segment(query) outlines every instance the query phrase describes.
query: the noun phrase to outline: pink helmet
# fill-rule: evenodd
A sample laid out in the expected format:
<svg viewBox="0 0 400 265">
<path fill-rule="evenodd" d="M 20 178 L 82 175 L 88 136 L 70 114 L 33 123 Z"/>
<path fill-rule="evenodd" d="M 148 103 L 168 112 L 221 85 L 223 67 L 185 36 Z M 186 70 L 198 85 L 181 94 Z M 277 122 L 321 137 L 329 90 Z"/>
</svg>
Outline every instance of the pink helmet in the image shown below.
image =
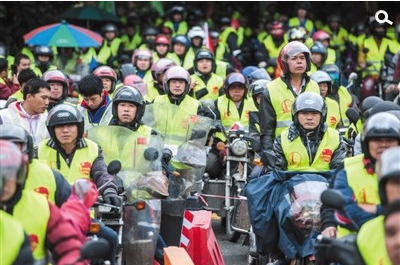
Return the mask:
<svg viewBox="0 0 400 265">
<path fill-rule="evenodd" d="M 114 90 L 116 85 L 117 79 L 117 75 L 116 73 L 111 67 L 107 66 L 99 66 L 101 67 L 97 67 L 93 72 L 93 74 L 101 78 L 103 77 L 105 78 L 109 78 L 112 82 L 111 88 L 110 90 L 111 94 Z"/>
<path fill-rule="evenodd" d="M 285 74 L 289 71 L 287 63 L 287 60 L 291 57 L 297 54 L 302 53 L 306 56 L 307 65 L 306 70 L 306 72 L 310 70 L 311 66 L 311 55 L 310 51 L 307 47 L 306 45 L 301 42 L 297 41 L 292 41 L 285 45 L 281 50 L 277 59 L 278 64 L 283 74 Z"/>
<path fill-rule="evenodd" d="M 328 42 L 331 38 L 331 37 L 328 32 L 321 30 L 319 30 L 315 32 L 312 37 L 313 41 L 321 41 L 328 40 Z"/>
<path fill-rule="evenodd" d="M 68 93 L 69 83 L 67 76 L 62 72 L 59 70 L 53 69 L 55 70 L 49 70 L 44 73 L 41 78 L 43 80 L 47 82 L 48 83 L 54 82 L 61 83 L 63 87 L 63 92 L 61 98 L 65 98 L 66 97 Z"/>
<path fill-rule="evenodd" d="M 136 67 L 137 60 L 139 57 L 144 58 L 148 58 L 150 60 L 150 64 L 152 64 L 153 56 L 152 51 L 148 49 L 138 49 L 133 53 L 132 58 L 132 64 Z"/>
<path fill-rule="evenodd" d="M 159 76 L 160 74 L 164 74 L 170 67 L 175 66 L 176 66 L 175 62 L 169 59 L 165 58 L 161 58 L 154 63 L 151 68 L 151 72 L 153 79 L 159 82 L 162 82 L 162 80 L 159 80 Z"/>
<path fill-rule="evenodd" d="M 137 75 L 132 74 L 127 76 L 126 76 L 123 83 L 128 86 L 132 86 L 138 89 L 143 96 L 147 94 L 148 88 L 147 89 L 147 84 L 143 82 L 143 80 Z"/>
<path fill-rule="evenodd" d="M 184 80 L 186 83 L 184 94 L 186 94 L 190 91 L 190 87 L 191 79 L 189 72 L 187 70 L 180 66 L 173 66 L 168 69 L 165 73 L 163 80 L 163 87 L 166 93 L 166 94 L 170 94 L 170 90 L 169 83 L 170 80 Z"/>
</svg>

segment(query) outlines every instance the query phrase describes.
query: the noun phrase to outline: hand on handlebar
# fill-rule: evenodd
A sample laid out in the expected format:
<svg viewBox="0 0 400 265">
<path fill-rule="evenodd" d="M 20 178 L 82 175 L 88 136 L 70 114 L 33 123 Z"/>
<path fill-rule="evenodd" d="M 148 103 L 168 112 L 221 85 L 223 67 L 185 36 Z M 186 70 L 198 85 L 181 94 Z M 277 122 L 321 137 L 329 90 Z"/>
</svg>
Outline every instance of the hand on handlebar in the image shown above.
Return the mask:
<svg viewBox="0 0 400 265">
<path fill-rule="evenodd" d="M 336 238 L 337 236 L 337 231 L 336 227 L 332 226 L 326 228 L 320 233 L 325 237 L 332 238 Z"/>
<path fill-rule="evenodd" d="M 113 189 L 106 189 L 103 194 L 103 198 L 105 203 L 108 204 L 115 206 L 120 207 L 122 203 L 121 199 L 117 194 L 117 192 Z"/>
</svg>

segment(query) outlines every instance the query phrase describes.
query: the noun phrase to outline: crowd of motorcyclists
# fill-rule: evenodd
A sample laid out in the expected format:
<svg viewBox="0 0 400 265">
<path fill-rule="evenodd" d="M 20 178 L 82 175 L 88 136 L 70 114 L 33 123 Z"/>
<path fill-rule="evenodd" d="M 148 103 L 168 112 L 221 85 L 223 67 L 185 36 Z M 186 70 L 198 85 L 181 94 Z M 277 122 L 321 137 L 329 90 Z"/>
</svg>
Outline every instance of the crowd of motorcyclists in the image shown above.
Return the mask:
<svg viewBox="0 0 400 265">
<path fill-rule="evenodd" d="M 308 264 L 292 262 L 299 259 L 315 262 L 314 242 L 318 234 L 331 238 L 338 238 L 357 233 L 357 249 L 365 264 L 400 264 L 400 38 L 400 14 L 391 27 L 372 19 L 358 24 L 350 31 L 344 28 L 339 15 L 333 13 L 325 21 L 311 20 L 308 15 L 310 3 L 297 2 L 294 6 L 296 16 L 288 18 L 278 13 L 270 14 L 263 28 L 251 29 L 239 12 L 212 22 L 201 13 L 187 14 L 185 7 L 177 4 L 170 7 L 164 18 L 140 24 L 141 16 L 133 11 L 121 17 L 121 26 L 106 22 L 100 30 L 104 39 L 101 47 L 73 48 L 23 45 L 16 54 L 9 54 L 4 42 L 0 44 L 0 226 L 1 264 L 88 264 L 86 260 L 79 260 L 79 252 L 87 238 L 89 222 L 99 222 L 88 210 L 95 202 L 78 196 L 72 185 L 85 178 L 94 197 L 100 195 L 107 206 L 124 207 L 115 177 L 107 171 L 107 163 L 116 159 L 121 162 L 124 187 L 128 201 L 139 198 L 150 199 L 185 198 L 194 190 L 199 191 L 204 172 L 212 179 L 223 179 L 227 153 L 219 145 L 228 141 L 222 130 L 228 131 L 235 123 L 240 123 L 261 147 L 253 150 L 262 161 L 249 172 L 246 194 L 249 198 L 249 213 L 256 239 L 256 264 Z M 302 246 L 288 227 L 299 223 L 284 221 L 294 210 L 288 211 L 282 203 L 294 194 L 295 186 L 307 181 L 307 174 L 321 189 L 330 188 L 340 192 L 345 202 L 344 209 L 338 211 L 321 204 L 312 230 L 300 230 Z M 118 260 L 118 233 L 101 222 L 98 237 L 107 239 L 110 247 L 104 258 L 114 265 Z M 158 235 L 154 257 L 159 264 L 163 264 L 162 250 L 166 245 L 162 236 Z M 292 177 L 278 172 L 296 172 L 304 177 Z M 317 176 L 320 172 L 331 172 L 322 180 Z M 216 128 L 210 128 L 213 121 L 221 125 Z M 292 187 L 286 194 L 283 187 Z"/>
</svg>

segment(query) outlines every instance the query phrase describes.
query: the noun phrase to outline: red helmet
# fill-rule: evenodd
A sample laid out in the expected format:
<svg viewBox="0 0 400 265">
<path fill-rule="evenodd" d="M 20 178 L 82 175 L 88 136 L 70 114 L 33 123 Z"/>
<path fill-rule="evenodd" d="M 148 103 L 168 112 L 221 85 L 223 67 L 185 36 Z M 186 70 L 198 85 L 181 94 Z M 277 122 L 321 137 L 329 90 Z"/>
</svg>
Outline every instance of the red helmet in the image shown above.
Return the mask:
<svg viewBox="0 0 400 265">
<path fill-rule="evenodd" d="M 153 55 L 151 50 L 147 49 L 138 49 L 133 53 L 132 58 L 132 63 L 136 68 L 137 59 L 140 57 L 144 58 L 148 58 L 150 60 L 150 64 L 152 64 Z"/>
<path fill-rule="evenodd" d="M 103 77 L 105 78 L 109 78 L 112 82 L 112 83 L 110 91 L 111 94 L 114 90 L 116 85 L 117 80 L 117 76 L 116 73 L 111 67 L 107 66 L 99 66 L 101 67 L 97 67 L 93 72 L 93 74 L 101 78 Z"/>
<path fill-rule="evenodd" d="M 274 38 L 282 38 L 285 32 L 285 30 L 282 22 L 276 21 L 274 21 L 271 26 L 270 31 L 271 36 Z"/>
<path fill-rule="evenodd" d="M 328 42 L 331 38 L 331 37 L 328 32 L 321 30 L 319 30 L 315 32 L 312 37 L 313 41 L 321 41 L 328 40 Z"/>
<path fill-rule="evenodd" d="M 147 84 L 143 82 L 142 78 L 141 78 L 137 75 L 132 74 L 127 76 L 126 76 L 123 83 L 124 83 L 125 86 L 132 86 L 138 89 L 143 96 L 147 94 L 147 89 L 148 91 Z"/>
<path fill-rule="evenodd" d="M 154 45 L 160 44 L 164 44 L 170 46 L 170 41 L 168 37 L 164 35 L 157 35 L 157 36 L 154 43 L 156 44 Z"/>
<path fill-rule="evenodd" d="M 310 70 L 311 66 L 311 60 L 310 62 L 311 55 L 310 51 L 305 44 L 302 43 L 298 41 L 292 41 L 285 45 L 281 50 L 277 59 L 278 64 L 283 74 L 285 74 L 289 71 L 287 63 L 287 60 L 291 57 L 296 55 L 300 53 L 303 53 L 306 57 L 307 64 L 306 71 L 307 72 Z"/>
<path fill-rule="evenodd" d="M 173 61 L 169 59 L 165 58 L 161 58 L 154 63 L 151 68 L 151 72 L 153 79 L 161 83 L 162 83 L 162 80 L 158 80 L 160 75 L 165 73 L 170 67 L 175 66 L 176 66 L 176 63 Z"/>
<path fill-rule="evenodd" d="M 63 87 L 63 92 L 61 98 L 65 98 L 67 96 L 69 85 L 69 83 L 68 79 L 64 73 L 59 70 L 48 70 L 43 74 L 41 79 L 47 82 L 48 83 L 54 82 L 61 83 Z"/>
</svg>

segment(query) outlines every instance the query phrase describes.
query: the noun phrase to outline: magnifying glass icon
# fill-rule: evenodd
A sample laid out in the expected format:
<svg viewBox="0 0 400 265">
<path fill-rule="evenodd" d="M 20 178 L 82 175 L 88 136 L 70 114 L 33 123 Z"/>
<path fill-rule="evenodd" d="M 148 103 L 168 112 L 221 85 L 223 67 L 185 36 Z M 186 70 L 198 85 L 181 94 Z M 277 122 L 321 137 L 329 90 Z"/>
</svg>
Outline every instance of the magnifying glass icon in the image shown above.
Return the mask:
<svg viewBox="0 0 400 265">
<path fill-rule="evenodd" d="M 391 25 L 393 24 L 393 22 L 389 20 L 388 19 L 388 14 L 387 12 L 383 10 L 380 10 L 376 12 L 375 16 L 375 20 L 380 23 L 385 23 L 385 22 Z M 384 19 L 380 19 L 379 16 L 381 13 L 384 17 Z"/>
</svg>

